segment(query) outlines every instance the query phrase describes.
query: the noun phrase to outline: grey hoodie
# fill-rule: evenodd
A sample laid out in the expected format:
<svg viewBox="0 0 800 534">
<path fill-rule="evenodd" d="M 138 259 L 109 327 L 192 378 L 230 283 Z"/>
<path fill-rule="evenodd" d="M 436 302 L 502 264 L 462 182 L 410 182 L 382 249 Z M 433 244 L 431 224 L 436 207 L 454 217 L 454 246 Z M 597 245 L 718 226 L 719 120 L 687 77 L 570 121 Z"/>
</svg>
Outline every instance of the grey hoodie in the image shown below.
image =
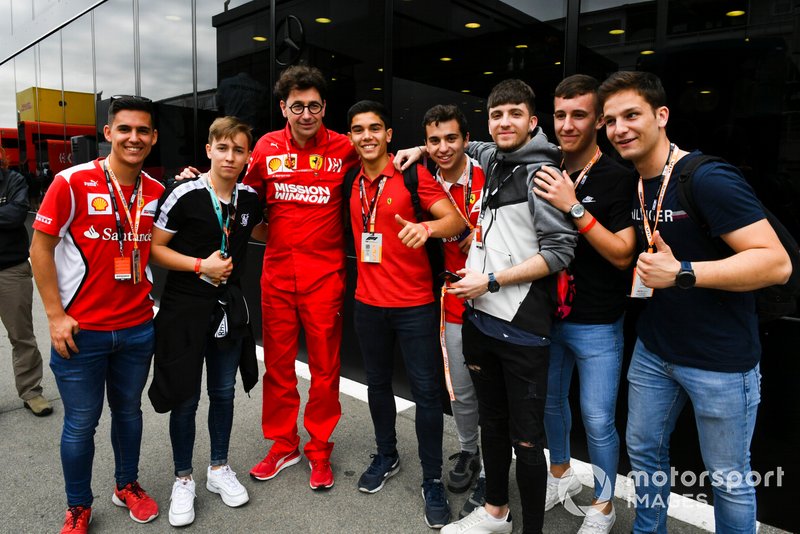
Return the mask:
<svg viewBox="0 0 800 534">
<path fill-rule="evenodd" d="M 482 232 L 483 247 L 478 247 L 473 240 L 466 263 L 469 269 L 483 273 L 498 272 L 521 263 L 537 254 L 541 255 L 549 268 L 551 275 L 535 281 L 502 287 L 498 293 L 486 293 L 470 302 L 473 308 L 536 335 L 549 336 L 556 300 L 556 280 L 553 274 L 567 267 L 574 256 L 574 249 L 577 243 L 577 233 L 569 217 L 533 193 L 533 176 L 542 165 L 559 166 L 560 151 L 549 142 L 541 129 L 537 126 L 530 141 L 513 152 L 499 151 L 494 143 L 470 142 L 467 149 L 468 154 L 478 160 L 486 172 L 486 186 L 481 201 L 489 204 L 483 207 Z M 502 183 L 495 195 L 490 194 Z"/>
</svg>

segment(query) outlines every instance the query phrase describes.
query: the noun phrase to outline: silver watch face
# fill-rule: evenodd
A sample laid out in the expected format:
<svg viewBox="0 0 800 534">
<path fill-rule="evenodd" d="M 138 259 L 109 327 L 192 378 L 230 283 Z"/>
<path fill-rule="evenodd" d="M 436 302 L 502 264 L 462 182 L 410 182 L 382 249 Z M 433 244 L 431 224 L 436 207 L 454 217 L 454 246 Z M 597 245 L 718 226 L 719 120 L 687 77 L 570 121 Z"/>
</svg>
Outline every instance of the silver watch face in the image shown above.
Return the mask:
<svg viewBox="0 0 800 534">
<path fill-rule="evenodd" d="M 570 213 L 573 218 L 578 219 L 576 218 L 581 218 L 584 214 L 585 213 L 585 209 L 583 205 L 579 203 L 577 203 L 570 208 Z"/>
</svg>

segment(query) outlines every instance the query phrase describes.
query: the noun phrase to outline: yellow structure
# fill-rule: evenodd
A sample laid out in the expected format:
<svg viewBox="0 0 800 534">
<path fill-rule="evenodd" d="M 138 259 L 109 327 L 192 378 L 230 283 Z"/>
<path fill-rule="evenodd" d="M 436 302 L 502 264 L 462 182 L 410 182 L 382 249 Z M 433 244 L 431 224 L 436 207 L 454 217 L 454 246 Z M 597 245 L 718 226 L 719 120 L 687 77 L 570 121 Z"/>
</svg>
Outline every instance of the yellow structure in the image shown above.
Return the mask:
<svg viewBox="0 0 800 534">
<path fill-rule="evenodd" d="M 35 87 L 30 87 L 16 94 L 18 112 L 20 121 L 29 121 L 61 123 L 80 125 L 95 125 L 95 95 L 89 93 L 77 92 Z"/>
</svg>

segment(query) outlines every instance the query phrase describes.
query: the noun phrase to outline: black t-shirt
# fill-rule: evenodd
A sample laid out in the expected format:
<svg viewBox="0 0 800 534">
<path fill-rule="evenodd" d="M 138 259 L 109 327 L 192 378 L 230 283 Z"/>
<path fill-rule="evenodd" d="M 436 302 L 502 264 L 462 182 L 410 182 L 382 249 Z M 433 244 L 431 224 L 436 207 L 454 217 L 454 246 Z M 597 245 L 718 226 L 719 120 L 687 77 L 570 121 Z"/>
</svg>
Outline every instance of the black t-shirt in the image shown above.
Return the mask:
<svg viewBox="0 0 800 534">
<path fill-rule="evenodd" d="M 214 250 L 220 250 L 222 233 L 205 180 L 205 175 L 196 180 L 178 182 L 175 186 L 164 193 L 159 203 L 155 226 L 174 235 L 169 244 L 170 248 L 184 255 L 206 259 Z M 235 221 L 231 226 L 229 251 L 234 267 L 227 283 L 236 284 L 241 276 L 248 242 L 252 229 L 262 221 L 262 208 L 256 192 L 247 185 L 237 184 L 238 197 L 235 213 Z M 194 272 L 182 271 L 169 271 L 166 283 L 166 288 L 205 294 L 217 294 L 219 289 L 199 278 Z M 223 221 L 232 206 L 221 202 Z"/>
<path fill-rule="evenodd" d="M 569 322 L 593 324 L 605 324 L 615 322 L 623 314 L 630 286 L 630 271 L 618 269 L 601 256 L 583 235 L 579 235 L 574 259 L 570 267 L 575 279 L 576 294 L 571 312 L 565 320 Z M 590 170 L 583 184 L 576 192 L 577 198 L 598 222 L 613 233 L 634 225 L 630 212 L 631 199 L 635 196 L 635 175 L 633 171 L 623 166 L 604 154 Z M 580 170 L 571 175 L 573 181 L 580 175 Z"/>
<path fill-rule="evenodd" d="M 760 359 L 760 346 L 754 296 L 753 292 L 736 292 L 702 288 L 682 289 L 671 287 L 654 291 L 639 319 L 637 333 L 648 350 L 675 364 L 721 372 L 744 372 L 753 368 Z M 692 179 L 692 190 L 697 207 L 708 224 L 712 236 L 717 237 L 749 225 L 765 217 L 762 207 L 751 188 L 736 169 L 727 164 L 709 163 L 699 167 Z M 677 161 L 665 194 L 657 228 L 677 259 L 685 261 L 708 261 L 727 256 L 688 215 L 679 203 L 677 191 L 679 174 L 686 161 L 700 153 L 694 152 Z M 655 216 L 656 198 L 662 180 L 657 178 L 644 181 L 645 205 L 652 225 Z M 646 249 L 646 240 L 643 227 L 641 209 L 637 198 L 634 203 L 633 213 L 640 252 Z"/>
</svg>

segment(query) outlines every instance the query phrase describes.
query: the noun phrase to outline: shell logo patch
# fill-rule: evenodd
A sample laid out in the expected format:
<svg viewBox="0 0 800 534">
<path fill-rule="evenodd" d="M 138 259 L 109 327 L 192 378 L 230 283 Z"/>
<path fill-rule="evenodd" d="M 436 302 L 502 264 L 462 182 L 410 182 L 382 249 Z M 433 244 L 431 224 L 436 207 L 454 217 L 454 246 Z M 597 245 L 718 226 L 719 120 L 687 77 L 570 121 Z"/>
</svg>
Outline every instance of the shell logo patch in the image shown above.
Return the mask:
<svg viewBox="0 0 800 534">
<path fill-rule="evenodd" d="M 108 215 L 112 214 L 110 200 L 110 196 L 107 194 L 89 193 L 87 198 L 88 206 L 88 215 Z"/>
<path fill-rule="evenodd" d="M 285 155 L 270 156 L 267 160 L 267 171 L 268 175 L 283 172 L 289 172 L 298 167 L 298 161 L 297 154 L 283 154 Z"/>
</svg>

